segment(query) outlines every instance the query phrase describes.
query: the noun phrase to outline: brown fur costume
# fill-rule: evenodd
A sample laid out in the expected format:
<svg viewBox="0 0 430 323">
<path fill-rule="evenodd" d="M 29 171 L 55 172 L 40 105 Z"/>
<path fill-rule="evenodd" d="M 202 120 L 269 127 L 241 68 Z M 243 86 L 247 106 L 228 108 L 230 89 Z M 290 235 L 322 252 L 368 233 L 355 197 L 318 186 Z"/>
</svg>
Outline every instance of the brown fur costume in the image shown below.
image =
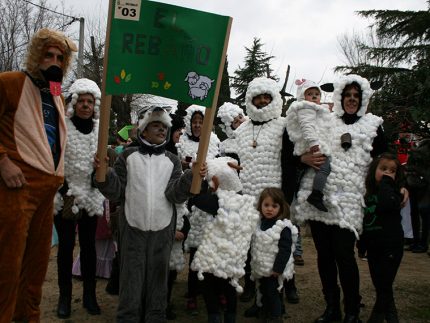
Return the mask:
<svg viewBox="0 0 430 323">
<path fill-rule="evenodd" d="M 64 149 L 66 137 L 66 129 L 64 119 L 64 103 L 62 97 L 52 97 L 58 112 L 58 125 L 60 140 L 61 156 L 56 169 L 45 130 L 40 90 L 24 72 L 6 72 L 0 74 L 0 159 L 6 156 L 24 173 L 27 183 L 23 188 L 8 188 L 0 176 L 0 323 L 10 322 L 14 320 L 24 320 L 30 322 L 40 322 L 40 306 L 42 287 L 48 264 L 53 221 L 53 201 L 55 193 L 63 181 L 64 169 Z M 44 80 L 38 66 L 44 56 L 48 47 L 57 47 L 62 51 L 65 58 L 63 72 L 66 73 L 71 61 L 72 53 L 76 48 L 72 41 L 59 32 L 47 29 L 43 29 L 35 34 L 29 47 L 26 65 L 29 74 L 35 79 Z"/>
</svg>

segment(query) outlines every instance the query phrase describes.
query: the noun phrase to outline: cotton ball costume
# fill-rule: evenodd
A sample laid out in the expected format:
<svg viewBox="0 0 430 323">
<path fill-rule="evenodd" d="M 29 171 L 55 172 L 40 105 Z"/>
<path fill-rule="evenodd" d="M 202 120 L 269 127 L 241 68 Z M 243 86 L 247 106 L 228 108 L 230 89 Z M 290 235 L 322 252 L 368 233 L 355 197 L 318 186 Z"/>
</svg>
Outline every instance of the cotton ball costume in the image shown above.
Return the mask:
<svg viewBox="0 0 430 323">
<path fill-rule="evenodd" d="M 286 113 L 286 121 L 288 132 L 290 139 L 294 144 L 294 155 L 299 156 L 310 151 L 309 148 L 315 145 L 319 145 L 321 153 L 327 156 L 331 156 L 330 144 L 332 137 L 331 130 L 333 127 L 334 119 L 327 105 L 321 105 L 308 101 L 304 100 L 304 95 L 305 91 L 311 88 L 317 88 L 321 92 L 320 86 L 313 82 L 308 80 L 304 80 L 298 85 L 297 94 L 297 101 L 293 102 Z"/>
<path fill-rule="evenodd" d="M 227 102 L 222 105 L 219 108 L 217 113 L 217 117 L 221 119 L 222 123 L 223 124 L 219 124 L 219 126 L 223 132 L 227 135 L 228 138 L 232 137 L 234 130 L 235 129 L 232 129 L 231 125 L 235 118 L 241 114 L 243 115 L 244 113 L 242 109 L 238 106 L 229 102 Z"/>
<path fill-rule="evenodd" d="M 335 89 L 333 94 L 334 106 L 334 123 L 331 135 L 331 171 L 324 189 L 324 203 L 328 209 L 328 213 L 320 211 L 305 201 L 312 189 L 313 177 L 313 172 L 306 172 L 301 182 L 301 186 L 296 199 L 292 204 L 291 211 L 295 220 L 302 222 L 309 220 L 319 221 L 329 225 L 335 225 L 353 231 L 357 238 L 362 229 L 363 209 L 364 203 L 363 196 L 365 192 L 365 178 L 368 167 L 372 159 L 370 153 L 373 149 L 372 144 L 374 139 L 377 135 L 377 129 L 383 122 L 382 118 L 366 112 L 368 104 L 373 92 L 368 81 L 357 75 L 349 75 L 342 78 L 333 85 Z M 343 88 L 355 81 L 361 86 L 362 94 L 362 102 L 356 114 L 361 117 L 354 123 L 347 126 L 341 118 L 345 114 L 341 104 Z M 352 145 L 346 152 L 341 146 L 340 136 L 345 133 L 351 133 Z"/>
<path fill-rule="evenodd" d="M 77 130 L 70 118 L 65 118 L 67 129 L 67 143 L 65 151 L 65 177 L 69 188 L 65 195 L 69 196 L 74 196 L 74 204 L 72 208 L 72 213 L 77 214 L 80 209 L 85 209 L 89 216 L 99 215 L 103 215 L 103 201 L 105 199 L 98 189 L 92 187 L 91 179 L 91 175 L 93 171 L 93 159 L 97 149 L 98 133 L 99 123 L 97 119 L 99 109 L 101 94 L 99 89 L 95 82 L 85 78 L 76 80 L 69 89 L 72 99 L 68 107 L 68 111 L 71 116 L 74 114 L 74 107 L 80 94 L 84 94 L 89 93 L 93 95 L 95 101 L 93 121 L 93 129 L 89 134 L 85 134 Z"/>
<path fill-rule="evenodd" d="M 180 137 L 179 141 L 176 145 L 178 151 L 178 155 L 181 160 L 185 159 L 185 157 L 189 156 L 195 159 L 198 150 L 199 142 L 193 140 L 189 138 L 192 136 L 191 125 L 191 119 L 195 112 L 200 112 L 204 117 L 205 111 L 205 107 L 200 106 L 196 105 L 192 105 L 186 109 L 186 116 L 184 117 L 185 127 L 185 134 Z M 211 134 L 207 154 L 207 159 L 215 158 L 219 153 L 219 140 L 217 136 L 212 131 Z"/>
<path fill-rule="evenodd" d="M 270 277 L 272 273 L 275 260 L 279 250 L 278 244 L 282 230 L 287 226 L 291 231 L 292 240 L 293 242 L 290 257 L 282 274 L 278 276 L 278 290 L 280 291 L 283 286 L 283 281 L 292 279 L 294 273 L 294 260 L 293 253 L 294 253 L 298 235 L 298 229 L 287 218 L 282 220 L 279 220 L 270 228 L 264 231 L 258 226 L 252 238 L 251 251 L 251 276 L 254 280 L 263 277 Z"/>
<path fill-rule="evenodd" d="M 254 196 L 258 196 L 263 189 L 267 187 L 281 187 L 282 174 L 281 165 L 281 154 L 282 140 L 286 125 L 285 118 L 281 117 L 282 107 L 282 99 L 276 84 L 274 80 L 261 77 L 255 79 L 249 83 L 248 89 L 246 95 L 246 111 L 251 120 L 248 120 L 241 124 L 234 132 L 230 142 L 225 147 L 225 153 L 238 153 L 243 169 L 240 175 L 241 181 L 243 185 L 243 193 Z M 272 100 L 266 107 L 258 109 L 252 104 L 252 99 L 256 96 L 265 93 L 271 94 Z M 252 121 L 263 122 L 265 123 L 254 125 Z M 256 148 L 252 147 L 254 142 L 256 142 Z"/>
<path fill-rule="evenodd" d="M 212 179 L 213 176 L 217 176 L 219 180 L 219 187 L 215 193 L 218 197 L 219 208 L 215 217 L 205 228 L 203 238 L 197 250 L 193 261 L 191 265 L 192 270 L 198 271 L 198 276 L 201 281 L 204 278 L 203 273 L 210 273 L 218 277 L 225 279 L 230 279 L 230 284 L 235 288 L 237 292 L 241 293 L 243 289 L 239 284 L 239 280 L 245 273 L 244 269 L 248 251 L 250 244 L 252 235 L 255 230 L 259 217 L 258 211 L 254 208 L 255 198 L 250 196 L 236 193 L 242 189 L 242 185 L 238 177 L 236 170 L 227 165 L 227 162 L 237 163 L 234 159 L 227 157 L 221 157 L 216 159 L 208 161 L 208 178 Z M 210 181 L 211 186 L 215 185 Z"/>
<path fill-rule="evenodd" d="M 182 246 L 182 241 L 178 241 L 174 240 L 170 256 L 169 262 L 169 266 L 170 270 L 175 270 L 179 272 L 183 270 L 185 266 L 185 258 Z M 176 228 L 179 229 L 183 228 L 184 222 L 183 216 L 186 215 L 187 211 L 184 203 L 180 204 L 176 204 L 177 215 Z"/>
</svg>

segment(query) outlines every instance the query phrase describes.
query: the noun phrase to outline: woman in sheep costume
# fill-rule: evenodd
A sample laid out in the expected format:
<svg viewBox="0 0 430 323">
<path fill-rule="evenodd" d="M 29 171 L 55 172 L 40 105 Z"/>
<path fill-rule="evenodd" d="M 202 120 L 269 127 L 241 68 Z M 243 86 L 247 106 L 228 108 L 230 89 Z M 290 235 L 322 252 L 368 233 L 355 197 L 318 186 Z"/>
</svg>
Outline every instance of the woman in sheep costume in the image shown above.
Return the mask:
<svg viewBox="0 0 430 323">
<path fill-rule="evenodd" d="M 358 322 L 360 300 L 359 291 L 359 274 L 354 254 L 355 241 L 362 229 L 364 184 L 365 174 L 373 157 L 378 155 L 386 150 L 387 146 L 381 126 L 383 122 L 382 118 L 366 112 L 373 91 L 368 80 L 357 75 L 349 75 L 340 78 L 334 85 L 333 99 L 334 103 L 333 113 L 334 125 L 331 135 L 331 171 L 324 189 L 325 203 L 329 213 L 321 212 L 305 201 L 312 191 L 313 172 L 306 172 L 302 180 L 299 192 L 292 209 L 294 218 L 300 222 L 309 221 L 318 255 L 318 267 L 327 306 L 323 315 L 316 322 L 327 322 L 340 319 L 340 292 L 337 282 L 337 276 L 338 270 L 344 297 L 345 322 Z M 350 133 L 352 141 L 351 148 L 345 150 L 341 145 L 341 136 L 346 133 Z M 309 163 L 312 167 L 317 165 Z"/>
<path fill-rule="evenodd" d="M 282 296 L 283 281 L 292 279 L 294 274 L 294 261 L 293 254 L 297 239 L 298 231 L 288 218 L 289 216 L 289 207 L 285 200 L 282 190 L 278 188 L 266 188 L 262 192 L 257 203 L 257 208 L 260 213 L 261 220 L 252 238 L 251 257 L 252 278 L 258 282 L 259 296 L 256 303 L 262 307 L 262 312 L 259 317 L 268 319 L 268 322 L 283 322 L 281 315 L 283 307 Z"/>
<path fill-rule="evenodd" d="M 181 136 L 177 145 L 178 155 L 182 163 L 183 169 L 187 169 L 191 166 L 191 161 L 196 159 L 200 137 L 200 133 L 203 122 L 205 111 L 205 107 L 196 105 L 192 105 L 186 109 L 186 116 L 184 117 L 185 125 L 185 134 Z M 201 241 L 205 225 L 213 219 L 212 216 L 194 208 L 190 210 L 190 216 L 189 218 L 191 227 L 184 247 L 190 252 L 189 264 L 191 265 L 195 252 Z M 198 280 L 196 272 L 189 270 L 188 277 L 188 292 L 189 298 L 187 302 L 187 306 L 189 310 L 195 310 L 196 306 L 196 299 L 198 287 Z M 219 154 L 219 140 L 215 133 L 211 133 L 207 155 L 207 160 L 212 159 Z M 186 159 L 191 157 L 191 160 Z"/>
<path fill-rule="evenodd" d="M 220 151 L 221 155 L 224 155 L 225 148 L 224 147 L 228 145 L 230 141 L 230 139 L 233 135 L 233 133 L 243 122 L 247 120 L 242 109 L 238 106 L 229 102 L 226 102 L 218 108 L 217 117 L 217 123 L 219 127 L 227 137 L 225 140 L 220 143 Z M 236 150 L 233 147 L 232 150 Z"/>
<path fill-rule="evenodd" d="M 297 90 L 297 101 L 293 102 L 286 113 L 287 128 L 289 132 L 290 138 L 294 143 L 294 155 L 299 156 L 309 151 L 313 153 L 319 152 L 329 157 L 330 153 L 331 129 L 333 125 L 331 114 L 328 105 L 320 105 L 321 89 L 315 82 L 308 80 L 296 80 Z M 323 189 L 330 171 L 330 161 L 327 157 L 323 165 L 321 165 L 319 170 L 315 173 L 312 190 L 312 193 L 308 196 L 307 201 L 323 212 L 328 212 L 323 203 Z"/>
<path fill-rule="evenodd" d="M 205 107 L 200 106 L 196 105 L 190 105 L 186 110 L 186 114 L 184 118 L 185 124 L 185 134 L 181 136 L 179 142 L 176 146 L 178 150 L 178 155 L 183 164 L 186 168 L 190 168 L 191 161 L 185 161 L 186 157 L 192 157 L 192 160 L 195 160 L 198 149 L 199 144 L 200 134 L 196 135 L 193 131 L 193 122 L 196 117 L 200 115 L 203 121 L 205 113 Z M 207 159 L 215 158 L 219 153 L 219 140 L 215 133 L 212 132 L 209 143 L 207 154 Z"/>
<path fill-rule="evenodd" d="M 67 143 L 65 153 L 65 182 L 59 193 L 63 199 L 73 199 L 71 210 L 77 218 L 65 218 L 66 211 L 62 210 L 55 215 L 54 221 L 59 239 L 57 258 L 58 272 L 58 282 L 60 293 L 57 311 L 57 315 L 61 318 L 70 317 L 71 309 L 73 249 L 75 244 L 75 236 L 76 224 L 79 228 L 79 237 L 81 270 L 83 281 L 83 305 L 90 314 L 100 314 L 100 309 L 97 303 L 95 290 L 96 286 L 96 257 L 95 238 L 97 222 L 97 216 L 103 215 L 103 205 L 104 197 L 96 188 L 92 187 L 91 176 L 93 169 L 93 159 L 97 149 L 98 133 L 98 118 L 101 93 L 96 83 L 88 79 L 83 78 L 75 81 L 69 90 L 71 100 L 68 106 L 68 116 L 66 120 L 67 132 Z"/>
<path fill-rule="evenodd" d="M 236 304 L 236 292 L 242 293 L 242 288 L 237 281 L 245 274 L 244 267 L 252 235 L 255 230 L 259 216 L 253 205 L 256 200 L 252 196 L 238 194 L 243 189 L 237 171 L 237 161 L 229 157 L 221 157 L 208 161 L 208 175 L 209 185 L 214 193 L 200 194 L 190 200 L 196 207 L 214 216 L 214 220 L 205 227 L 202 241 L 198 248 L 191 266 L 193 270 L 198 271 L 198 276 L 202 283 L 202 289 L 210 322 L 220 322 L 219 295 L 225 295 L 227 302 L 224 322 L 235 322 Z"/>
</svg>

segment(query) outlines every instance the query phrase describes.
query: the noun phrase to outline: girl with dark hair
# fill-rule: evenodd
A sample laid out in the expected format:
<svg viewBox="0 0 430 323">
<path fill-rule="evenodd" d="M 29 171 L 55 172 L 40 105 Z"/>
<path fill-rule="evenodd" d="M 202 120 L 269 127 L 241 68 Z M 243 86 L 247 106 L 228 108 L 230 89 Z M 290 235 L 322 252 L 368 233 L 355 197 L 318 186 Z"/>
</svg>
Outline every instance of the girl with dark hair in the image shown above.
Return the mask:
<svg viewBox="0 0 430 323">
<path fill-rule="evenodd" d="M 376 300 L 368 322 L 372 323 L 383 322 L 399 322 L 393 295 L 393 283 L 403 255 L 403 233 L 400 210 L 403 197 L 399 191 L 404 181 L 403 170 L 396 156 L 387 152 L 374 159 L 370 165 L 366 180 L 366 190 L 365 199 L 366 205 L 364 213 L 362 241 L 366 247 L 369 269 L 372 281 L 376 291 Z"/>
</svg>

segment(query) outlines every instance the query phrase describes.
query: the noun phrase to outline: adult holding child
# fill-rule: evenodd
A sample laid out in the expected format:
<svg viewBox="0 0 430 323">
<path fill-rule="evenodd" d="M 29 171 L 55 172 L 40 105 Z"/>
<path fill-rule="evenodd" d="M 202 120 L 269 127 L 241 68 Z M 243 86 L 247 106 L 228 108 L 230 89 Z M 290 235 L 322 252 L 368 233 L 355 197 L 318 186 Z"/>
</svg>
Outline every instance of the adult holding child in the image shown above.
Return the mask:
<svg viewBox="0 0 430 323">
<path fill-rule="evenodd" d="M 93 159 L 97 149 L 99 108 L 101 96 L 100 89 L 94 81 L 84 78 L 75 81 L 69 89 L 70 101 L 68 108 L 69 117 L 66 119 L 68 143 L 66 147 L 65 158 L 65 183 L 59 191 L 64 204 L 62 210 L 57 213 L 54 220 L 59 239 L 57 256 L 58 284 L 60 293 L 57 308 L 57 317 L 66 319 L 71 313 L 73 251 L 75 244 L 76 227 L 78 226 L 78 231 L 80 250 L 80 266 L 83 283 L 83 306 L 90 315 L 100 315 L 100 308 L 96 299 L 96 263 L 97 257 L 96 253 L 95 240 L 97 224 L 97 216 L 103 215 L 103 207 L 104 197 L 96 188 L 92 186 L 91 175 L 93 171 Z"/>
<path fill-rule="evenodd" d="M 325 312 L 314 322 L 331 322 L 341 319 L 340 302 L 340 291 L 337 281 L 338 272 L 344 296 L 344 322 L 359 322 L 360 297 L 359 292 L 359 273 L 354 254 L 355 241 L 362 229 L 363 211 L 363 196 L 365 192 L 364 182 L 368 166 L 374 157 L 387 150 L 388 146 L 381 126 L 383 122 L 382 118 L 366 112 L 373 91 L 368 80 L 357 75 L 349 75 L 340 78 L 334 85 L 333 101 L 334 99 L 331 151 L 331 171 L 324 189 L 324 204 L 329 212 L 320 211 L 306 201 L 312 191 L 313 177 L 313 172 L 305 172 L 296 200 L 292 207 L 295 219 L 300 222 L 309 221 L 318 257 L 318 268 L 326 304 Z M 324 162 L 326 157 L 321 154 L 306 153 L 300 157 L 303 162 L 318 170 Z"/>
<path fill-rule="evenodd" d="M 55 30 L 44 28 L 34 34 L 29 45 L 25 64 L 25 72 L 8 72 L 0 74 L 0 264 L 0 322 L 23 321 L 40 322 L 40 304 L 43 284 L 49 261 L 53 223 L 53 203 L 55 194 L 63 181 L 64 171 L 64 150 L 66 139 L 66 128 L 64 120 L 64 103 L 61 94 L 61 82 L 72 62 L 72 54 L 77 51 L 76 44 L 62 33 Z"/>
</svg>

